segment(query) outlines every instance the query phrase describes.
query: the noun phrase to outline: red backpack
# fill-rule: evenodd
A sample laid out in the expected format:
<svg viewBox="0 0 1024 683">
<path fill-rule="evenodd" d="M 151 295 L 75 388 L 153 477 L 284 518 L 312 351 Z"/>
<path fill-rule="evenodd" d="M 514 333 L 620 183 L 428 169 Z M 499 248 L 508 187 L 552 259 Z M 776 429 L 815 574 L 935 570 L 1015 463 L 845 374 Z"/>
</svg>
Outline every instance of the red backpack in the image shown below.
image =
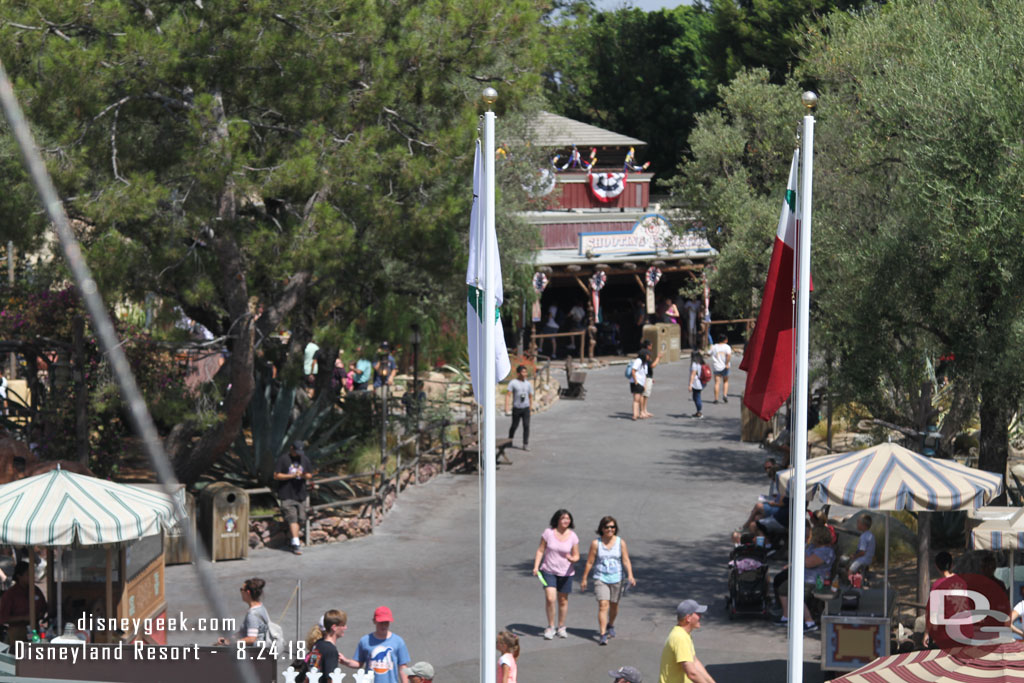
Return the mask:
<svg viewBox="0 0 1024 683">
<path fill-rule="evenodd" d="M 702 385 L 704 385 L 711 381 L 712 377 L 712 372 L 710 367 L 705 363 L 701 365 L 699 379 Z"/>
</svg>

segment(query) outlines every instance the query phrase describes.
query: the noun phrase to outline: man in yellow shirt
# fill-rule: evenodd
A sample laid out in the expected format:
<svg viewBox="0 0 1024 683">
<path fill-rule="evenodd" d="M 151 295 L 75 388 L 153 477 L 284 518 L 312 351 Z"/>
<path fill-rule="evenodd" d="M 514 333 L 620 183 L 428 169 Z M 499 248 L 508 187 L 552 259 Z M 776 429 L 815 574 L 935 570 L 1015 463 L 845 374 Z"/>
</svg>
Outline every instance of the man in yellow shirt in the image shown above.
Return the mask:
<svg viewBox="0 0 1024 683">
<path fill-rule="evenodd" d="M 699 604 L 695 600 L 687 599 L 677 605 L 677 624 L 670 633 L 664 646 L 661 657 L 659 683 L 714 683 L 713 679 L 696 656 L 691 635 L 700 625 L 701 615 L 706 612 L 708 606 Z"/>
</svg>

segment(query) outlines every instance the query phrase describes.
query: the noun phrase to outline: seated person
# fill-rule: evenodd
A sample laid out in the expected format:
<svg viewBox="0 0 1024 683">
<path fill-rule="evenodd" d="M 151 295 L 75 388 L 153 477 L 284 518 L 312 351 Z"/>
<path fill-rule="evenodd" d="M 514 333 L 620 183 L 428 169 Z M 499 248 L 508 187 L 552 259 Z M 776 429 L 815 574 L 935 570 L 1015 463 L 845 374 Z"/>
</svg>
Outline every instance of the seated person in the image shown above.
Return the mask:
<svg viewBox="0 0 1024 683">
<path fill-rule="evenodd" d="M 847 580 L 850 574 L 860 573 L 868 567 L 871 563 L 875 554 L 876 542 L 873 534 L 870 530 L 872 523 L 872 519 L 870 515 L 866 514 L 862 514 L 858 520 L 857 524 L 857 528 L 860 533 L 857 551 L 852 555 L 847 575 Z"/>
<path fill-rule="evenodd" d="M 774 458 L 767 458 L 762 465 L 764 470 L 770 480 L 769 490 L 767 496 L 760 496 L 758 501 L 752 509 L 748 517 L 739 530 L 733 533 L 733 544 L 739 544 L 741 535 L 747 531 L 757 534 L 756 522 L 766 517 L 774 516 L 782 505 L 782 498 L 778 491 L 776 476 L 778 469 Z"/>
<path fill-rule="evenodd" d="M 788 536 L 789 525 L 790 521 L 790 497 L 783 497 L 779 506 L 773 506 L 772 513 L 758 520 L 754 524 L 755 533 L 767 536 L 779 536 L 783 537 Z"/>
<path fill-rule="evenodd" d="M 805 603 L 803 607 L 804 631 L 816 630 L 817 626 L 808 608 L 806 598 L 810 596 L 811 591 L 819 578 L 823 580 L 829 580 L 835 557 L 835 552 L 831 545 L 828 531 L 823 527 L 815 527 L 809 531 L 805 553 L 804 582 L 806 586 L 805 591 Z M 783 624 L 788 623 L 789 615 L 788 589 L 789 585 L 789 570 L 788 565 L 773 581 L 782 606 L 783 614 L 777 623 Z"/>
<path fill-rule="evenodd" d="M 35 624 L 29 625 L 29 590 L 34 588 L 35 610 L 35 616 L 38 621 L 43 621 L 47 611 L 47 602 L 42 592 L 38 587 L 34 586 L 32 573 L 27 562 L 19 561 L 14 571 L 14 586 L 5 592 L 0 599 L 0 623 L 8 624 L 8 643 L 13 646 L 16 640 L 27 640 L 29 628 L 36 628 Z"/>
<path fill-rule="evenodd" d="M 827 505 L 817 511 L 810 514 L 810 522 L 812 526 L 825 528 L 829 532 L 831 540 L 831 545 L 835 546 L 838 539 L 837 533 L 834 526 L 828 520 L 828 514 L 829 506 Z"/>
</svg>

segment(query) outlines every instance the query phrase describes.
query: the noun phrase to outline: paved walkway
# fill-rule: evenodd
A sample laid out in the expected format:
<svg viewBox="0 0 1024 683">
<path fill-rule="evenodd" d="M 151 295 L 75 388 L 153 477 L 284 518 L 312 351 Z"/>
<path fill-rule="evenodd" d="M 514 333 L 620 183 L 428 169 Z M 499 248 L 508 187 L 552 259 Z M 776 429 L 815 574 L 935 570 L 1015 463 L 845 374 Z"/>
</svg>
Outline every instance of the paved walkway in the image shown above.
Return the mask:
<svg viewBox="0 0 1024 683">
<path fill-rule="evenodd" d="M 655 683 L 661 647 L 674 621 L 674 606 L 686 597 L 710 604 L 709 615 L 695 639 L 697 653 L 718 683 L 786 680 L 786 630 L 761 620 L 729 622 L 724 612 L 729 532 L 743 520 L 766 482 L 760 466 L 765 452 L 739 441 L 741 373 L 734 371 L 729 404 L 712 405 L 708 388 L 703 421 L 689 417 L 694 407 L 685 388 L 686 363 L 658 366 L 650 420 L 634 422 L 629 417 L 630 397 L 621 365 L 588 373 L 585 401 L 564 400 L 534 418 L 530 452 L 509 449 L 514 464 L 501 466 L 498 479 L 497 598 L 499 628 L 510 628 L 521 635 L 520 671 L 524 683 L 608 681 L 607 670 L 633 664 Z M 214 564 L 217 580 L 240 617 L 244 606 L 236 599 L 241 581 L 253 575 L 268 579 L 266 602 L 274 620 L 280 616 L 297 578 L 303 581 L 302 632 L 328 607 L 347 610 L 350 628 L 340 647 L 351 656 L 359 636 L 372 630 L 371 615 L 376 605 L 387 604 L 395 613 L 394 631 L 407 640 L 413 660 L 431 660 L 438 672 L 438 682 L 479 680 L 479 489 L 476 475 L 446 475 L 404 493 L 374 536 L 307 549 L 301 558 L 272 549 L 254 552 L 248 560 Z M 594 593 L 573 594 L 569 601 L 568 639 L 542 640 L 545 623 L 542 589 L 530 571 L 540 536 L 554 510 L 565 507 L 573 513 L 584 557 L 601 515 L 615 515 L 630 549 L 638 585 L 622 602 L 616 637 L 607 647 L 598 647 Z M 195 618 L 210 615 L 196 591 L 191 567 L 167 568 L 168 611 Z M 815 662 L 820 648 L 817 635 L 805 639 L 806 681 L 822 680 Z M 295 605 L 280 620 L 289 639 L 296 632 Z M 197 634 L 172 634 L 171 642 L 194 642 Z M 507 429 L 507 418 L 501 418 L 499 433 Z"/>
</svg>

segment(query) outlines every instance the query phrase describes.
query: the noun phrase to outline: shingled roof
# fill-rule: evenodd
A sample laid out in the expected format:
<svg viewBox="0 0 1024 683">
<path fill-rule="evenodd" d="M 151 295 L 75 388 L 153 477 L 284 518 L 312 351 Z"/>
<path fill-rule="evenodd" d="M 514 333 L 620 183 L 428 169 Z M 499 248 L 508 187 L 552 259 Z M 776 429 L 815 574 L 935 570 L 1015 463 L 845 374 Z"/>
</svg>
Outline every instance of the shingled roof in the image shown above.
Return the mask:
<svg viewBox="0 0 1024 683">
<path fill-rule="evenodd" d="M 646 146 L 644 141 L 628 136 L 612 132 L 598 127 L 545 111 L 541 111 L 528 125 L 528 139 L 535 146 L 557 148 L 568 147 L 574 144 L 578 146 L 612 147 L 617 146 Z"/>
</svg>

